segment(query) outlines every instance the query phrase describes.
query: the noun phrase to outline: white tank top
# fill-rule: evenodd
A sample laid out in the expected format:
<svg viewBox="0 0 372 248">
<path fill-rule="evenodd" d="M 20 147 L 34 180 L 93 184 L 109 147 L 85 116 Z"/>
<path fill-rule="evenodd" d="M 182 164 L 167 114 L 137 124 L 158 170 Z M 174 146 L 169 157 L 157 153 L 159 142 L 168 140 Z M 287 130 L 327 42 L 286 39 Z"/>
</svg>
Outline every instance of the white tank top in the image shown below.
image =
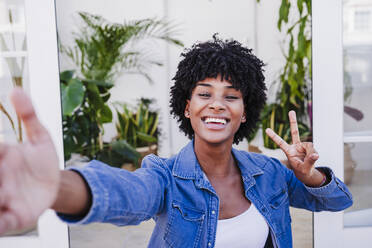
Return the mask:
<svg viewBox="0 0 372 248">
<path fill-rule="evenodd" d="M 246 211 L 239 215 L 228 219 L 218 220 L 216 237 L 215 248 L 227 248 L 225 247 L 234 248 L 263 248 L 266 242 L 268 236 L 269 230 L 268 226 L 263 216 L 259 212 L 253 204 Z"/>
</svg>

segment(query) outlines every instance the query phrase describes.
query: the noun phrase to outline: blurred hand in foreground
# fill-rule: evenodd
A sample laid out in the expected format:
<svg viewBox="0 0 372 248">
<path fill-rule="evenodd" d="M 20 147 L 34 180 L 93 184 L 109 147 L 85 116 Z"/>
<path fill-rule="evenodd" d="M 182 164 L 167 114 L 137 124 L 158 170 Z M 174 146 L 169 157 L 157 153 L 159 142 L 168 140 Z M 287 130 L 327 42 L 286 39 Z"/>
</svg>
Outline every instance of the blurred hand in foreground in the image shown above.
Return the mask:
<svg viewBox="0 0 372 248">
<path fill-rule="evenodd" d="M 11 100 L 19 117 L 22 121 L 25 127 L 28 141 L 22 144 L 12 145 L 0 143 L 0 235 L 13 230 L 25 228 L 32 226 L 37 222 L 39 216 L 47 209 L 51 207 L 55 200 L 57 195 L 59 185 L 60 177 L 57 154 L 50 136 L 46 129 L 42 126 L 36 115 L 30 99 L 21 88 L 15 88 L 11 95 Z"/>
</svg>

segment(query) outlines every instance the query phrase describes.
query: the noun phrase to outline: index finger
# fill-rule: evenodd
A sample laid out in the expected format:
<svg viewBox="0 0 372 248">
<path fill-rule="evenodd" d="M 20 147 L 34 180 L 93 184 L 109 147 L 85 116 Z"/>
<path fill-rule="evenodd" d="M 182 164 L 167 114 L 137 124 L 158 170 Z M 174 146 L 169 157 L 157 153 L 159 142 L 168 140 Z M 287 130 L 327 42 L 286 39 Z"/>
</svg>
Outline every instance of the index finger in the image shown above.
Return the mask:
<svg viewBox="0 0 372 248">
<path fill-rule="evenodd" d="M 301 143 L 299 133 L 297 122 L 296 116 L 296 112 L 292 110 L 288 113 L 289 117 L 290 125 L 291 135 L 293 144 L 296 144 Z"/>
<path fill-rule="evenodd" d="M 286 154 L 289 149 L 289 147 L 288 143 L 284 140 L 271 129 L 269 128 L 268 127 L 265 131 L 268 136 L 282 149 Z"/>
<path fill-rule="evenodd" d="M 45 139 L 48 135 L 46 129 L 42 125 L 38 119 L 30 99 L 22 89 L 17 86 L 12 92 L 10 97 L 13 105 L 17 114 L 24 124 L 26 129 L 26 133 L 28 138 L 31 143 L 35 143 L 35 141 Z"/>
</svg>

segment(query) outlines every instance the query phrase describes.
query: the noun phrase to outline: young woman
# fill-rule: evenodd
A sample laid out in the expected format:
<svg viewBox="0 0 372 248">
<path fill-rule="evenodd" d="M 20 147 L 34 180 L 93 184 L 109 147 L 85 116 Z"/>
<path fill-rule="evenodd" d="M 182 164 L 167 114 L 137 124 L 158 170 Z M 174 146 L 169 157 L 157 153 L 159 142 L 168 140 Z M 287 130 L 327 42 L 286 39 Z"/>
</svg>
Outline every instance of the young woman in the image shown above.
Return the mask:
<svg viewBox="0 0 372 248">
<path fill-rule="evenodd" d="M 292 110 L 289 114 L 293 144 L 289 145 L 271 130 L 266 130 L 267 134 L 276 142 L 287 155 L 291 170 L 282 165 L 278 160 L 261 155 L 232 149 L 232 144 L 237 143 L 250 134 L 258 122 L 260 112 L 266 99 L 263 71 L 263 63 L 237 41 L 229 40 L 223 41 L 216 37 L 211 41 L 196 44 L 184 53 L 175 77 L 175 83 L 171 90 L 171 111 L 180 123 L 180 129 L 192 140 L 179 153 L 170 158 L 161 158 L 154 155 L 147 156 L 142 163 L 142 168 L 132 172 L 110 167 L 98 161 L 91 161 L 84 169 L 72 168 L 66 171 L 59 171 L 57 158 L 51 139 L 36 117 L 30 101 L 20 89 L 14 90 L 12 100 L 17 112 L 26 126 L 29 143 L 13 146 L 0 144 L 0 232 L 27 226 L 34 222 L 45 209 L 52 208 L 57 211 L 61 219 L 71 224 L 84 224 L 94 222 L 106 222 L 118 225 L 134 225 L 151 218 L 155 219 L 156 225 L 148 247 L 292 247 L 289 205 L 314 211 L 336 211 L 345 209 L 352 204 L 351 194 L 346 187 L 328 167 L 314 167 L 319 156 L 311 143 L 304 143 L 300 141 L 295 114 Z"/>
</svg>

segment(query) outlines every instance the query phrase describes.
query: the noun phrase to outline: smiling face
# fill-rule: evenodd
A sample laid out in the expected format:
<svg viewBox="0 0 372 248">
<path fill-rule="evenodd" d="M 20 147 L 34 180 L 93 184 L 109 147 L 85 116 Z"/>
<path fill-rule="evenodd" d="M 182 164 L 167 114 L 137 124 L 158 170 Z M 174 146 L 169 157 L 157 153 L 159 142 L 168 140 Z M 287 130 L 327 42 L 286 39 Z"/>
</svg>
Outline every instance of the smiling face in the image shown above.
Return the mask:
<svg viewBox="0 0 372 248">
<path fill-rule="evenodd" d="M 224 142 L 228 142 L 232 144 L 235 134 L 239 128 L 241 123 L 246 121 L 244 110 L 244 106 L 243 97 L 241 92 L 233 88 L 231 83 L 225 80 L 221 81 L 220 78 L 206 78 L 205 80 L 198 82 L 192 92 L 191 99 L 187 100 L 187 104 L 185 110 L 185 116 L 190 119 L 191 125 L 194 131 L 195 137 L 195 141 L 201 140 L 208 143 L 219 144 Z"/>
</svg>

